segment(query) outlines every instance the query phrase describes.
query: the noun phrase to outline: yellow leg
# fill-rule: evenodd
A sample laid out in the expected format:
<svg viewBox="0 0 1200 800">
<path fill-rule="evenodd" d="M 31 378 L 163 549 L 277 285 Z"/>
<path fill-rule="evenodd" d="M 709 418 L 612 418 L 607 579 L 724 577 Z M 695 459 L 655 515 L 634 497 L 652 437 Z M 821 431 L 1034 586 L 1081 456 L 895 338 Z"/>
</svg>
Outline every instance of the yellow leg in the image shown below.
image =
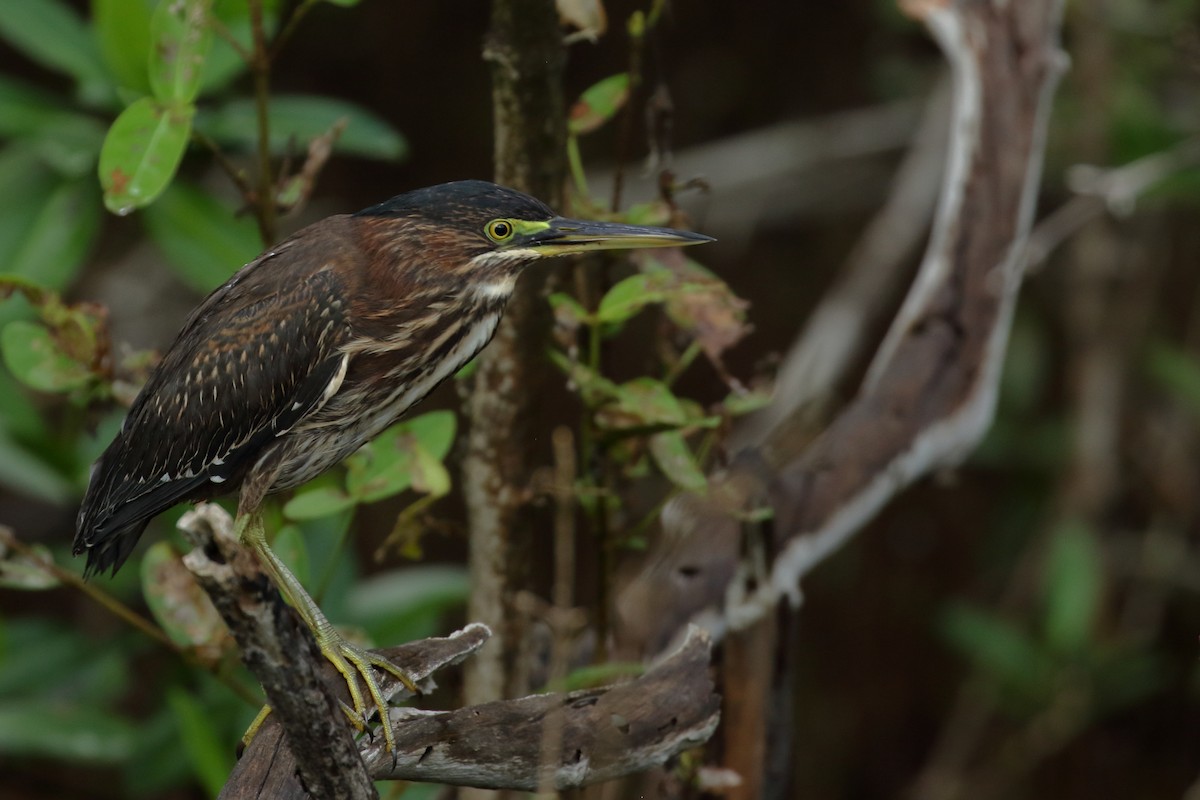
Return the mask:
<svg viewBox="0 0 1200 800">
<path fill-rule="evenodd" d="M 388 752 L 395 753 L 395 742 L 388 719 L 387 704 L 371 669 L 378 669 L 390 674 L 416 694 L 417 689 L 412 680 L 397 667 L 385 659 L 345 640 L 330 623 L 296 577 L 269 548 L 260 514 L 254 513 L 237 517 L 235 528 L 241 541 L 255 551 L 263 567 L 273 579 L 280 591 L 298 612 L 312 632 L 322 653 L 342 675 L 347 684 L 352 701 L 356 727 L 365 727 L 368 714 L 357 680 L 360 676 L 379 714 Z M 263 714 L 255 721 L 261 725 Z"/>
<path fill-rule="evenodd" d="M 270 706 L 264 706 L 258 713 L 248 728 L 243 735 L 241 741 L 243 747 L 248 747 L 269 715 L 271 710 Z M 239 758 L 241 754 L 239 750 Z"/>
</svg>

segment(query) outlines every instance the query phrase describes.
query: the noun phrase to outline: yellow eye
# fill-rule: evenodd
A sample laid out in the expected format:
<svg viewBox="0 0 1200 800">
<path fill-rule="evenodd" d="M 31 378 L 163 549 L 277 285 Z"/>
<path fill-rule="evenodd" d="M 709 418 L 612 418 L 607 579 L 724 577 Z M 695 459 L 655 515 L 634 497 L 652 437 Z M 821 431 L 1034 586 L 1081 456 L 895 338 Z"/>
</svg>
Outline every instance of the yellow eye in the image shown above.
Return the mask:
<svg viewBox="0 0 1200 800">
<path fill-rule="evenodd" d="M 515 232 L 514 226 L 510 221 L 502 219 L 498 219 L 490 222 L 486 227 L 485 231 L 488 237 L 495 242 L 501 243 L 511 238 Z"/>
</svg>

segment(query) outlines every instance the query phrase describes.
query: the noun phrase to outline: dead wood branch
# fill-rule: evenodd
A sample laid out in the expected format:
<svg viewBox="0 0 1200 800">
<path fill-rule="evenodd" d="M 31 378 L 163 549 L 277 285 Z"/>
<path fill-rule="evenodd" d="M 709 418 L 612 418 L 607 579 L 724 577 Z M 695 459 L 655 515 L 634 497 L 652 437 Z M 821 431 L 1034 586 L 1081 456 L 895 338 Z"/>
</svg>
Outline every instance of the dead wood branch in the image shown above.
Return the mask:
<svg viewBox="0 0 1200 800">
<path fill-rule="evenodd" d="M 664 551 L 653 553 L 628 586 L 654 607 L 672 609 L 661 627 L 635 632 L 628 646 L 650 650 L 671 638 L 680 620 L 696 619 L 719 635 L 726 629 L 753 624 L 785 597 L 798 604 L 801 578 L 846 542 L 894 496 L 922 476 L 958 463 L 972 450 L 992 422 L 998 380 L 1018 290 L 1022 280 L 1052 98 L 1066 60 L 1058 47 L 1062 0 L 1031 0 L 1021 3 L 912 1 L 903 6 L 924 22 L 950 61 L 953 84 L 950 136 L 940 198 L 930 242 L 916 281 L 873 361 L 859 394 L 814 441 L 803 425 L 772 433 L 770 447 L 744 450 L 729 468 L 711 479 L 708 497 L 683 496 L 670 503 L 662 516 Z M 741 523 L 746 511 L 765 505 L 774 512 L 769 530 Z"/>
<path fill-rule="evenodd" d="M 252 553 L 233 540 L 230 516 L 216 505 L 200 505 L 179 523 L 196 548 L 184 558 L 234 633 L 246 663 L 265 687 L 273 710 L 242 755 L 220 797 L 228 800 L 374 796 L 373 780 L 399 779 L 532 792 L 542 785 L 564 788 L 588 785 L 661 765 L 681 752 L 704 742 L 717 727 L 721 705 L 709 674 L 711 639 L 698 628 L 691 629 L 680 648 L 640 677 L 625 684 L 563 694 L 557 693 L 482 704 L 447 712 L 396 708 L 390 718 L 398 750 L 386 754 L 382 736 L 361 736 L 356 743 L 341 706 L 349 700 L 344 680 L 316 649 L 311 635 L 266 579 Z M 452 635 L 376 650 L 405 671 L 425 692 L 433 689 L 432 673 L 465 660 L 487 642 L 491 632 L 482 624 L 472 624 Z M 545 767 L 543 727 L 552 722 L 560 733 L 553 765 Z M 381 689 L 391 700 L 406 693 L 400 682 L 382 674 Z M 343 751 L 342 739 L 352 748 L 352 758 Z"/>
<path fill-rule="evenodd" d="M 444 713 L 397 709 L 392 712 L 398 747 L 395 760 L 384 752 L 381 739 L 365 747 L 364 758 L 376 779 L 394 778 L 526 791 L 549 785 L 559 790 L 589 785 L 658 766 L 683 751 L 704 743 L 711 735 L 719 722 L 720 702 L 709 674 L 711 638 L 699 628 L 691 627 L 679 649 L 638 678 L 628 683 L 562 694 L 554 693 L 482 704 Z M 556 716 L 560 742 L 552 765 L 542 763 L 543 729 Z"/>
<path fill-rule="evenodd" d="M 287 732 L 289 749 L 295 756 L 300 778 L 311 794 L 318 797 L 369 798 L 378 797 L 352 736 L 350 724 L 338 706 L 337 696 L 326 678 L 323 659 L 314 639 L 295 612 L 286 605 L 250 550 L 241 546 L 232 533 L 232 519 L 218 505 L 204 504 L 185 514 L 178 525 L 195 549 L 183 557 L 186 565 L 210 597 L 236 640 L 243 660 L 262 685 L 273 710 Z"/>
</svg>

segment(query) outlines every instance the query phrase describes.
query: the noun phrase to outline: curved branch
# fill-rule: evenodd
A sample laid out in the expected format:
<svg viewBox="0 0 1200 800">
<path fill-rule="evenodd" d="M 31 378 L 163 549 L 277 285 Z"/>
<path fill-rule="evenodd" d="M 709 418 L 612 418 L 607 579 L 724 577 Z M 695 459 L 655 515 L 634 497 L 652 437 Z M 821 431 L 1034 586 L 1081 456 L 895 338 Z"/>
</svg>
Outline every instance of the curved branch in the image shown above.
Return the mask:
<svg viewBox="0 0 1200 800">
<path fill-rule="evenodd" d="M 919 273 L 857 396 L 815 440 L 812 427 L 789 421 L 766 438 L 766 446 L 744 450 L 729 468 L 711 478 L 707 497 L 684 496 L 667 505 L 662 518 L 664 542 L 629 582 L 619 605 L 671 609 L 657 628 L 624 632 L 625 647 L 650 652 L 672 638 L 680 621 L 694 619 L 717 633 L 761 619 L 784 596 L 798 604 L 800 578 L 848 541 L 895 495 L 926 474 L 958 463 L 974 448 L 990 424 L 1013 311 L 1023 275 L 1052 97 L 1066 62 L 1059 48 L 1062 0 L 1026 0 L 1020 3 L 907 0 L 903 8 L 923 21 L 948 56 L 954 83 L 949 147 L 934 230 Z M 770 529 L 743 523 L 745 511 L 766 505 L 774 511 Z"/>
</svg>

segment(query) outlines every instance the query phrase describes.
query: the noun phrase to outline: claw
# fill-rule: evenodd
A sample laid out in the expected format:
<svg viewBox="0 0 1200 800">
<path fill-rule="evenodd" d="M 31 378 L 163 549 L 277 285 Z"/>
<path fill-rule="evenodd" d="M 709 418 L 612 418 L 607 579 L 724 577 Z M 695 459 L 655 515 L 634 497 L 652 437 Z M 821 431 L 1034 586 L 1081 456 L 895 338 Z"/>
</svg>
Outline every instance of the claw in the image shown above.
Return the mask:
<svg viewBox="0 0 1200 800">
<path fill-rule="evenodd" d="M 395 753 L 394 735 L 389 723 L 387 710 L 388 706 L 374 673 L 376 668 L 393 676 L 411 691 L 416 692 L 416 687 L 412 680 L 397 667 L 382 657 L 350 643 L 330 628 L 324 627 L 321 631 L 316 631 L 318 643 L 323 653 L 345 679 L 352 701 L 354 714 L 364 727 L 370 715 L 359 686 L 359 678 L 365 686 L 380 720 L 385 740 L 385 746 L 388 753 Z"/>
</svg>

